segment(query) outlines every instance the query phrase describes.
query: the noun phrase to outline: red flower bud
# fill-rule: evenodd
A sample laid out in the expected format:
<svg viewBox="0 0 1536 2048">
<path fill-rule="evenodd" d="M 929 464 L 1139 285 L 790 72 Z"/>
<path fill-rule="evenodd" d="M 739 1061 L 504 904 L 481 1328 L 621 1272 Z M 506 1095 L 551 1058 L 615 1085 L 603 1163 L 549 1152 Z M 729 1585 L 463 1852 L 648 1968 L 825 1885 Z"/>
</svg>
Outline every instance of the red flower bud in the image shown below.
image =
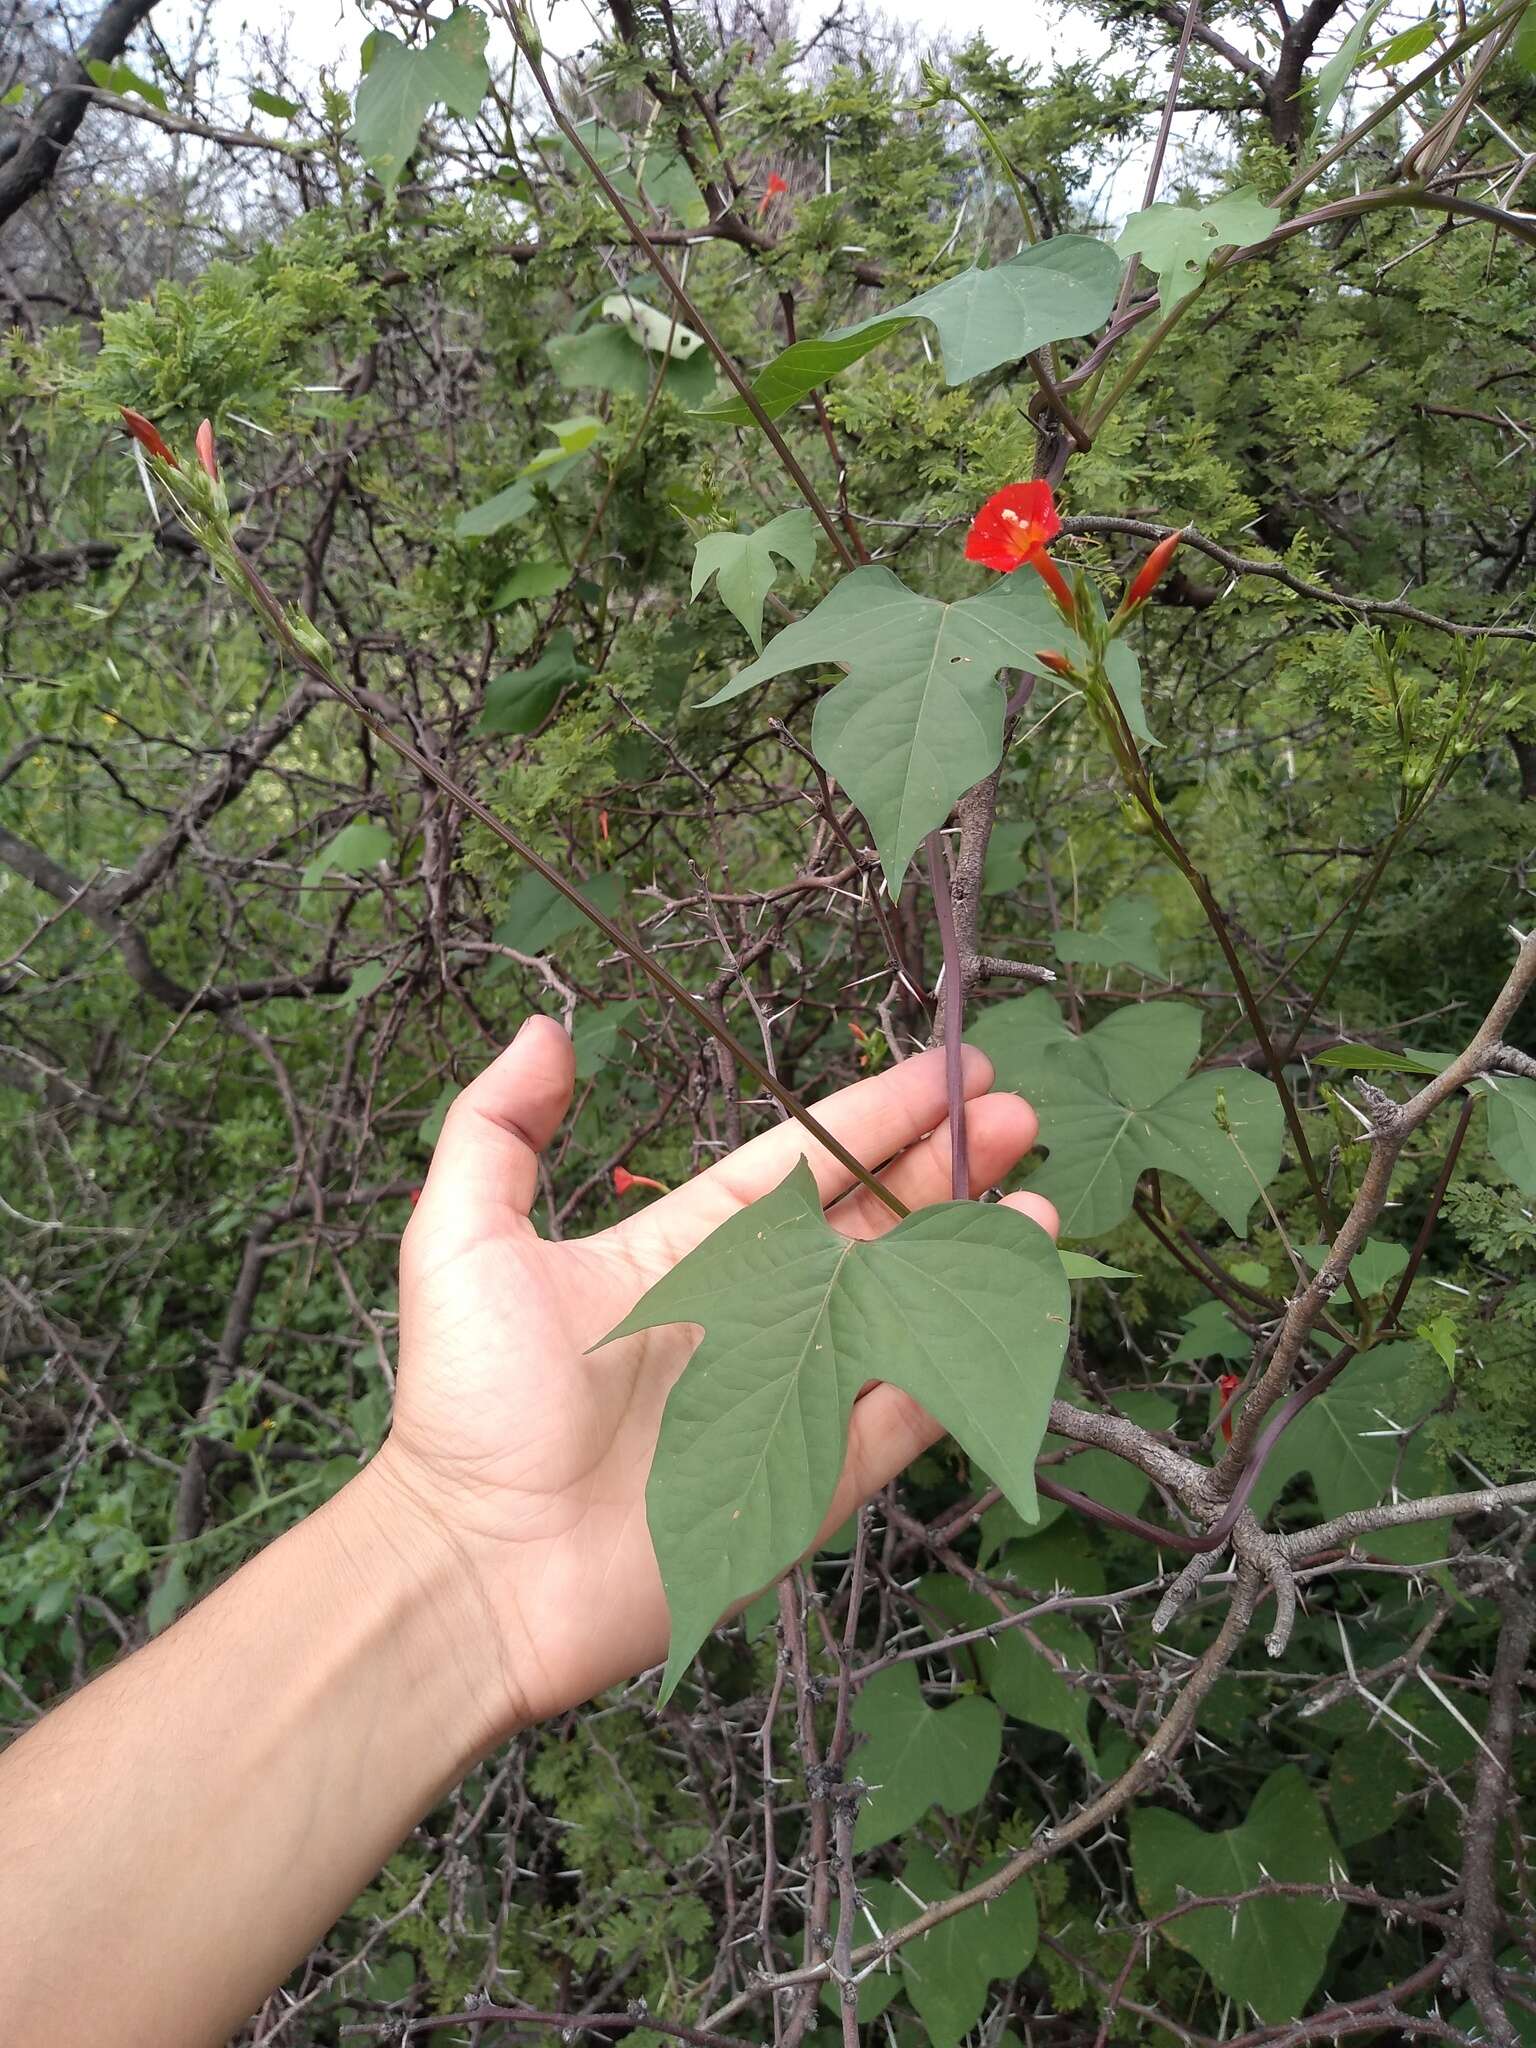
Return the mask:
<svg viewBox="0 0 1536 2048">
<path fill-rule="evenodd" d="M 414 1186 L 408 1190 L 408 1199 L 412 1209 L 416 1209 L 424 1189 L 420 1186 Z"/>
<path fill-rule="evenodd" d="M 1227 1408 L 1242 1381 L 1242 1375 L 1229 1373 L 1220 1374 L 1217 1382 L 1223 1408 Z M 1224 1440 L 1230 1445 L 1233 1435 L 1233 1421 L 1231 1412 L 1222 1414 L 1221 1427 Z"/>
<path fill-rule="evenodd" d="M 1168 535 L 1152 549 L 1130 586 L 1121 606 L 1122 613 L 1127 613 L 1137 608 L 1147 600 L 1165 573 L 1174 553 L 1184 536 L 1181 530 Z"/>
<path fill-rule="evenodd" d="M 199 463 L 211 481 L 217 482 L 219 474 L 214 445 L 213 429 L 209 420 L 204 418 L 197 431 L 195 444 Z"/>
<path fill-rule="evenodd" d="M 636 1187 L 649 1188 L 663 1194 L 670 1192 L 664 1184 L 648 1176 L 636 1175 L 621 1165 L 613 1168 L 612 1183 L 615 1194 L 622 1197 Z"/>
<path fill-rule="evenodd" d="M 1066 655 L 1058 651 L 1051 650 L 1038 652 L 1035 659 L 1044 667 L 1058 675 L 1069 678 L 1074 674 L 1071 663 Z"/>
<path fill-rule="evenodd" d="M 604 842 L 608 841 L 610 836 L 609 823 L 609 814 L 605 808 L 599 811 L 598 820 L 600 837 Z"/>
<path fill-rule="evenodd" d="M 156 428 L 145 416 L 127 407 L 121 407 L 120 412 L 129 433 L 148 453 L 174 468 L 180 467 L 176 459 Z"/>
</svg>

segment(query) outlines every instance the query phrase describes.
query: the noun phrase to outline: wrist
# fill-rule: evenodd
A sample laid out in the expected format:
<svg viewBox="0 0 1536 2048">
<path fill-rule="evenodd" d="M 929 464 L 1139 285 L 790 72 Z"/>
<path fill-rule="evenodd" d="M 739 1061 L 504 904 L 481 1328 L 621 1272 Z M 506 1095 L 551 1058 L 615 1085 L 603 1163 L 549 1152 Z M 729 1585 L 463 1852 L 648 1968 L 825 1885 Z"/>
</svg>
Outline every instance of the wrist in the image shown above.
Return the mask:
<svg viewBox="0 0 1536 2048">
<path fill-rule="evenodd" d="M 363 1597 L 375 1608 L 392 1663 L 403 1668 L 417 1694 L 433 1702 L 433 1722 L 442 1739 L 448 1783 L 531 1719 L 517 1686 L 504 1633 L 484 1593 L 483 1582 L 469 1552 L 387 1445 L 329 1505 L 336 1515 L 335 1534 Z"/>
</svg>

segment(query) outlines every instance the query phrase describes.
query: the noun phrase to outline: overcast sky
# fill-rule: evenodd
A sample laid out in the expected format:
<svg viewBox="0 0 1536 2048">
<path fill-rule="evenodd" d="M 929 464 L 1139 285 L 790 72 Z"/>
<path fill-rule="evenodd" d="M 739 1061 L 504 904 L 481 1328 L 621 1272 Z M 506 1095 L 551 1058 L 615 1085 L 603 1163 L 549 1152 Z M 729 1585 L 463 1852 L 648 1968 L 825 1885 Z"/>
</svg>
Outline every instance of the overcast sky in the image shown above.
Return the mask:
<svg viewBox="0 0 1536 2048">
<path fill-rule="evenodd" d="M 316 71 L 323 65 L 337 68 L 343 85 L 355 74 L 358 48 L 370 24 L 355 0 L 312 0 L 305 6 L 282 0 L 272 5 L 257 4 L 257 0 L 216 0 L 215 13 L 231 43 L 237 43 L 242 27 L 258 27 L 275 37 L 279 22 L 286 21 L 293 59 Z M 1044 10 L 1032 0 L 999 8 L 996 0 L 888 0 L 887 12 L 956 42 L 983 31 L 995 47 L 1014 58 L 1037 54 L 1049 24 Z M 606 11 L 583 0 L 537 0 L 534 10 L 550 50 L 565 56 L 595 40 L 594 17 Z M 1072 55 L 1072 41 L 1053 20 L 1049 23 L 1051 48 L 1058 56 Z M 493 52 L 511 47 L 505 29 L 493 29 Z"/>
</svg>

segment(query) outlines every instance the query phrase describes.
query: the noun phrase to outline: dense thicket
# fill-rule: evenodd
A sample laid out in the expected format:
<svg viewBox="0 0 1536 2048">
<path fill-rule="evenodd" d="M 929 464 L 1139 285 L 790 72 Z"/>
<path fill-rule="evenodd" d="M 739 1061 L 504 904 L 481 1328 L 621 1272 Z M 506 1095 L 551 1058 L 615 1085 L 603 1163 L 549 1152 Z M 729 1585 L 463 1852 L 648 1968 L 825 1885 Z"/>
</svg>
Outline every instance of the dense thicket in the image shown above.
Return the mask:
<svg viewBox="0 0 1536 2048">
<path fill-rule="evenodd" d="M 839 2024 L 838 1982 L 861 1972 L 844 2035 L 898 2043 L 1536 2039 L 1529 1796 L 1536 1440 L 1536 1062 L 1517 1005 L 1535 970 L 1529 862 L 1536 761 L 1530 152 L 1536 148 L 1536 16 L 1225 5 L 1079 0 L 1016 62 L 980 44 L 932 53 L 900 24 L 612 7 L 608 44 L 546 71 L 564 132 L 503 35 L 482 96 L 473 18 L 394 7 L 319 87 L 264 56 L 238 85 L 147 7 L 108 9 L 118 48 L 74 71 L 47 10 L 24 8 L 0 84 L 5 489 L 0 511 L 0 1109 L 7 1132 L 0 1318 L 0 1715 L 18 1730 L 344 1482 L 389 1426 L 397 1243 L 446 1103 L 534 1007 L 573 1026 L 579 1097 L 546 1170 L 540 1229 L 581 1233 L 710 1160 L 778 1112 L 734 1059 L 444 790 L 465 785 L 656 956 L 802 1101 L 930 1042 L 948 985 L 1005 1083 L 1035 1097 L 1069 1241 L 1122 1276 L 1084 1278 L 1041 1472 L 1076 1494 L 1025 1525 L 952 1441 L 702 1653 L 664 1708 L 646 1679 L 495 1757 L 431 1817 L 243 2038 L 266 2045 L 390 2039 L 482 2000 L 545 2015 L 627 2014 L 631 2039 L 792 2041 Z M 885 796 L 855 807 L 811 714 L 850 657 L 833 646 L 717 709 L 703 700 L 869 560 L 945 602 L 991 587 L 962 545 L 991 492 L 1048 476 L 1067 521 L 1055 553 L 1110 610 L 1158 535 L 1190 532 L 1132 629 L 1145 723 L 1036 663 L 1004 666 L 1007 748 L 942 828 L 950 945 L 922 858 L 884 895 Z M 721 350 L 751 375 L 784 349 L 1071 235 L 1109 243 L 1146 198 L 1187 208 L 1247 190 L 1275 224 L 1210 229 L 1181 279 L 1147 240 L 1095 319 L 1024 350 L 913 323 L 801 393 L 776 422 L 815 510 L 752 420 L 725 419 Z M 245 555 L 320 629 L 346 688 L 431 767 L 403 765 L 224 585 L 118 428 L 126 404 L 182 451 L 211 417 Z M 72 92 L 86 111 L 12 208 L 4 176 Z M 1001 1869 L 1009 1887 L 861 1965 L 857 1952 Z M 699 544 L 788 516 L 789 554 L 714 547 L 719 581 L 690 592 Z M 702 341 L 602 187 L 614 187 L 709 329 Z M 1134 1133 L 1196 1063 L 1178 1132 L 1137 1152 Z M 446 89 L 410 69 L 433 31 L 461 41 Z M 487 2020 L 430 2039 L 511 2039 Z"/>
</svg>

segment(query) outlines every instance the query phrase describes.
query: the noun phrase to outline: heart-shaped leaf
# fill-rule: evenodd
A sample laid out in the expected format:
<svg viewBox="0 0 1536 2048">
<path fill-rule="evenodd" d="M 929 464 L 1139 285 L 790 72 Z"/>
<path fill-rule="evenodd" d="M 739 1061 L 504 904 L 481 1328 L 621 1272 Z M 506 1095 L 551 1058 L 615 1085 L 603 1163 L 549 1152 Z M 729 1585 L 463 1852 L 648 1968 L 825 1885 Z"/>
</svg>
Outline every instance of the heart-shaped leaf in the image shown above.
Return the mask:
<svg viewBox="0 0 1536 2048">
<path fill-rule="evenodd" d="M 1188 1181 L 1239 1235 L 1259 1191 L 1280 1169 L 1284 1117 L 1271 1082 L 1242 1068 L 1186 1075 L 1199 1051 L 1201 1016 L 1193 1005 L 1172 1001 L 1137 1004 L 1117 1011 L 1079 1039 L 1072 1036 L 1048 992 L 1042 990 L 990 1009 L 968 1036 L 992 1058 L 999 1085 L 1025 1094 L 1040 1114 L 1040 1138 L 1051 1154 L 1030 1184 L 1056 1203 L 1066 1236 L 1100 1236 L 1126 1218 L 1142 1171 L 1156 1167 Z"/>
<path fill-rule="evenodd" d="M 1165 310 L 1197 287 L 1203 279 L 1210 259 L 1220 246 L 1244 246 L 1265 239 L 1280 223 L 1281 213 L 1261 202 L 1251 186 L 1225 194 L 1202 207 L 1159 202 L 1131 216 L 1114 244 L 1125 256 L 1136 256 L 1157 274 L 1161 301 Z"/>
<path fill-rule="evenodd" d="M 763 527 L 749 533 L 717 532 L 705 535 L 697 544 L 689 596 L 696 599 L 712 575 L 721 601 L 746 630 L 759 653 L 762 648 L 762 622 L 765 599 L 778 574 L 774 556 L 783 558 L 801 575 L 808 574 L 815 560 L 818 534 L 817 524 L 808 510 L 799 508 L 783 513 Z"/>
<path fill-rule="evenodd" d="M 775 1190 L 725 1222 L 649 1291 L 606 1341 L 667 1323 L 699 1323 L 707 1333 L 668 1397 L 647 1491 L 647 1514 L 673 1624 L 662 1697 L 668 1696 L 698 1647 L 727 1608 L 779 1577 L 812 1545 L 830 1507 L 843 1464 L 853 1403 L 865 1383 L 886 1380 L 915 1397 L 997 1481 L 1026 1520 L 1035 1516 L 1033 1461 L 1044 1432 L 1068 1329 L 1069 1289 L 1054 1247 L 1040 1227 L 1010 1208 L 953 1202 L 918 1212 L 870 1243 L 844 1239 L 826 1222 L 811 1169 L 802 1159 Z"/>
<path fill-rule="evenodd" d="M 1130 1824 L 1132 1866 L 1140 1901 L 1147 1914 L 1162 1914 L 1190 1896 L 1226 1896 L 1263 1886 L 1266 1882 L 1326 1884 L 1344 1866 L 1316 1794 L 1297 1767 L 1285 1766 L 1266 1779 L 1241 1826 L 1221 1833 L 1206 1833 L 1184 1816 L 1156 1808 L 1133 1812 Z M 1298 2018 L 1322 1975 L 1333 1936 L 1343 1916 L 1343 1906 L 1326 1899 L 1280 1897 L 1192 1910 L 1164 1924 L 1160 1936 L 1198 1959 L 1223 1993 L 1253 2008 L 1263 2022 L 1274 2023 Z"/>
<path fill-rule="evenodd" d="M 1109 245 L 1092 237 L 1069 234 L 1050 238 L 991 268 L 967 270 L 902 305 L 821 338 L 793 343 L 760 372 L 752 388 L 765 414 L 774 419 L 821 384 L 917 319 L 933 325 L 942 349 L 946 382 L 952 387 L 1056 341 L 1087 334 L 1110 315 L 1124 264 Z M 734 393 L 702 409 L 702 417 L 736 424 L 752 424 L 752 413 Z"/>
<path fill-rule="evenodd" d="M 1080 645 L 1058 618 L 1041 582 L 1016 576 L 1002 579 L 978 596 L 951 604 L 917 595 L 885 568 L 868 566 L 843 577 L 814 611 L 777 635 L 764 653 L 706 701 L 713 707 L 796 667 L 844 663 L 848 678 L 818 701 L 811 742 L 816 758 L 858 804 L 874 835 L 891 895 L 897 894 L 911 854 L 927 833 L 943 824 L 958 797 L 991 772 L 1001 758 L 1005 699 L 997 675 L 1003 666 L 1030 666 L 1043 648 L 1081 657 Z M 1135 657 L 1118 641 L 1110 649 L 1111 680 L 1138 677 Z"/>
<path fill-rule="evenodd" d="M 896 1837 L 936 1804 L 954 1816 L 967 1812 L 981 1800 L 997 1766 L 1001 1748 L 1002 1718 L 989 1700 L 967 1697 L 944 1709 L 933 1709 L 923 1699 L 914 1662 L 903 1662 L 875 1675 L 861 1690 L 851 1716 L 853 1727 L 867 1739 L 855 1755 L 854 1772 L 870 1789 L 858 1813 L 852 1845 L 858 1853 Z"/>
</svg>

